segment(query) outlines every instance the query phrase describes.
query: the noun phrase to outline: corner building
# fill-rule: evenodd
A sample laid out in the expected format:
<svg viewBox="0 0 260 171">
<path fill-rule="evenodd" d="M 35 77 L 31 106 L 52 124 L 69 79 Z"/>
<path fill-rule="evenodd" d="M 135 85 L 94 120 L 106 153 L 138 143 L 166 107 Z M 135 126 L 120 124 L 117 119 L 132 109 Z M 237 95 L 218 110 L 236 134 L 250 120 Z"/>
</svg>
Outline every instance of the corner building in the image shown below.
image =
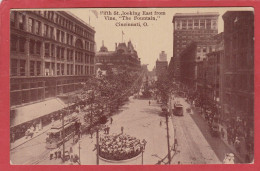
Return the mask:
<svg viewBox="0 0 260 171">
<path fill-rule="evenodd" d="M 94 74 L 94 44 L 95 46 L 94 38 L 95 32 L 93 28 L 76 17 L 69 13 L 60 11 L 12 11 L 10 14 L 11 18 L 10 51 L 10 87 L 11 107 L 37 101 L 41 101 L 47 98 L 74 91 L 80 88 L 80 83 L 86 81 L 87 77 L 86 76 Z"/>
<path fill-rule="evenodd" d="M 218 19 L 219 13 L 209 12 L 207 13 L 177 13 L 174 15 L 172 23 L 173 23 L 173 57 L 170 59 L 175 61 L 170 61 L 172 69 L 171 73 L 173 72 L 175 78 L 178 80 L 180 79 L 180 55 L 181 53 L 186 47 L 189 44 L 193 41 L 198 43 L 199 44 L 197 53 L 205 54 L 207 50 L 207 45 L 208 47 L 211 43 L 211 39 L 210 38 L 218 33 Z M 200 58 L 204 58 L 207 56 L 203 56 L 199 54 L 196 56 L 200 56 Z"/>
<path fill-rule="evenodd" d="M 223 15 L 224 25 L 224 47 L 225 55 L 223 69 L 223 89 L 222 93 L 223 99 L 222 108 L 223 110 L 222 117 L 226 124 L 233 127 L 238 123 L 242 122 L 238 128 L 244 136 L 246 135 L 247 140 L 253 140 L 248 143 L 253 143 L 254 131 L 254 12 L 250 11 L 228 11 Z"/>
</svg>

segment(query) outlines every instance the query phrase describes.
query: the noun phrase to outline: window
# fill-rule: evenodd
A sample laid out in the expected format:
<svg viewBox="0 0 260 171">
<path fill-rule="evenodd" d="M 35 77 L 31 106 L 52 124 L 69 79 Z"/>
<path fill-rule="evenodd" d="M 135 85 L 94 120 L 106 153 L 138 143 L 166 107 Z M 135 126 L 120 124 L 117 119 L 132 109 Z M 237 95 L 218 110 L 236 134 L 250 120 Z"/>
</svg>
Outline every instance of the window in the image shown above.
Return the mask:
<svg viewBox="0 0 260 171">
<path fill-rule="evenodd" d="M 25 38 L 20 38 L 19 43 L 19 48 L 20 52 L 25 52 L 25 42 L 26 42 Z"/>
<path fill-rule="evenodd" d="M 40 76 L 41 74 L 41 62 L 37 61 L 36 72 L 37 72 L 37 76 Z"/>
<path fill-rule="evenodd" d="M 194 28 L 198 29 L 199 27 L 199 20 L 194 20 Z"/>
<path fill-rule="evenodd" d="M 30 40 L 29 48 L 30 54 L 34 54 L 35 45 L 35 41 L 34 40 Z"/>
<path fill-rule="evenodd" d="M 30 76 L 34 76 L 35 74 L 34 70 L 34 66 L 35 62 L 34 61 L 30 61 Z"/>
<path fill-rule="evenodd" d="M 61 48 L 61 59 L 64 60 L 64 50 L 65 52 L 64 48 Z"/>
<path fill-rule="evenodd" d="M 65 42 L 64 39 L 65 33 L 61 31 L 61 42 L 64 43 Z"/>
<path fill-rule="evenodd" d="M 39 36 L 40 32 L 40 22 L 39 21 L 35 21 L 35 34 L 38 34 Z"/>
<path fill-rule="evenodd" d="M 70 64 L 67 64 L 67 75 L 70 75 Z"/>
<path fill-rule="evenodd" d="M 56 40 L 59 41 L 60 41 L 60 30 L 57 29 L 56 36 Z"/>
<path fill-rule="evenodd" d="M 11 26 L 15 26 L 16 14 L 16 12 L 12 11 L 10 14 L 10 18 Z"/>
<path fill-rule="evenodd" d="M 211 21 L 212 20 L 208 19 L 206 21 L 206 29 L 211 29 Z"/>
<path fill-rule="evenodd" d="M 28 23 L 28 31 L 32 33 L 33 31 L 33 19 L 31 18 L 29 18 Z"/>
<path fill-rule="evenodd" d="M 10 44 L 11 48 L 11 51 L 16 51 L 17 49 L 17 44 L 18 40 L 17 36 L 11 35 L 11 46 Z"/>
<path fill-rule="evenodd" d="M 61 47 L 57 46 L 57 52 L 56 50 L 57 55 L 56 55 L 59 60 L 60 58 L 60 48 Z"/>
<path fill-rule="evenodd" d="M 50 74 L 50 62 L 45 62 L 45 71 L 44 69 L 45 76 L 49 76 Z"/>
<path fill-rule="evenodd" d="M 61 64 L 61 75 L 65 75 L 64 70 L 64 64 Z"/>
<path fill-rule="evenodd" d="M 20 76 L 25 76 L 25 67 L 26 61 L 24 60 L 20 60 Z"/>
<path fill-rule="evenodd" d="M 54 55 L 55 47 L 53 43 L 51 46 L 51 56 L 54 57 Z"/>
<path fill-rule="evenodd" d="M 200 29 L 205 29 L 205 20 L 200 20 Z"/>
<path fill-rule="evenodd" d="M 212 20 L 212 29 L 217 29 L 217 21 L 216 20 Z"/>
<path fill-rule="evenodd" d="M 193 27 L 193 20 L 188 20 L 188 29 L 192 29 Z"/>
<path fill-rule="evenodd" d="M 19 17 L 19 29 L 24 30 L 24 24 L 25 16 L 22 14 L 20 14 Z"/>
<path fill-rule="evenodd" d="M 41 42 L 38 41 L 36 44 L 36 54 L 40 55 L 41 47 Z"/>
<path fill-rule="evenodd" d="M 70 44 L 70 36 L 67 32 L 67 44 Z"/>
<path fill-rule="evenodd" d="M 50 27 L 50 37 L 53 39 L 55 39 L 54 32 L 54 28 L 52 27 Z"/>
<path fill-rule="evenodd" d="M 44 36 L 48 37 L 48 25 L 45 24 L 44 27 Z"/>
<path fill-rule="evenodd" d="M 182 29 L 187 29 L 187 21 L 186 20 L 182 20 Z"/>
<path fill-rule="evenodd" d="M 48 57 L 50 56 L 50 44 L 49 43 L 45 43 L 45 56 Z"/>
<path fill-rule="evenodd" d="M 17 76 L 18 74 L 18 60 L 16 59 L 12 59 L 11 62 L 11 76 Z"/>
</svg>

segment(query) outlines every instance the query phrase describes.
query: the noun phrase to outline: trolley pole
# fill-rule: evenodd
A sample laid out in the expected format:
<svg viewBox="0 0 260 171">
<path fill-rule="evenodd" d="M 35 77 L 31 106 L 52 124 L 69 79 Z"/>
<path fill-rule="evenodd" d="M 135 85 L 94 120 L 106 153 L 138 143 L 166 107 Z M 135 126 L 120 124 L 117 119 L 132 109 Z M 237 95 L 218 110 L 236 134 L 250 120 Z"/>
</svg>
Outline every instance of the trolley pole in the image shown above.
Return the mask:
<svg viewBox="0 0 260 171">
<path fill-rule="evenodd" d="M 62 135 L 63 149 L 63 153 L 62 158 L 63 156 L 63 160 L 64 162 L 65 154 L 65 144 L 64 131 L 64 114 L 62 114 Z"/>
<path fill-rule="evenodd" d="M 96 157 L 96 164 L 99 165 L 99 131 L 97 127 L 96 134 L 96 148 L 97 152 Z"/>
</svg>

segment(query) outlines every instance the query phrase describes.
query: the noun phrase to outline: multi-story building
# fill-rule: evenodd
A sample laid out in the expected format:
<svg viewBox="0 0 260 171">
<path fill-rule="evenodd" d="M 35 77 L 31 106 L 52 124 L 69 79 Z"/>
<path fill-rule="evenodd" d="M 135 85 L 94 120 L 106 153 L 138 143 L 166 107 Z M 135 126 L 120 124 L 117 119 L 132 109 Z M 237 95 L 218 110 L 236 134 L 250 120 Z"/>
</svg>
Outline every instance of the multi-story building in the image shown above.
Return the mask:
<svg viewBox="0 0 260 171">
<path fill-rule="evenodd" d="M 208 90 L 206 94 L 207 94 L 209 100 L 218 107 L 220 107 L 221 95 L 220 96 L 222 88 L 221 86 L 222 84 L 223 73 L 223 69 L 222 69 L 224 57 L 224 34 L 223 32 L 215 36 L 213 36 L 213 38 L 216 42 L 215 51 L 208 53 L 207 55 L 205 75 L 206 79 L 206 86 Z"/>
<path fill-rule="evenodd" d="M 95 54 L 94 49 L 95 43 L 94 39 L 95 31 L 92 27 L 70 13 L 61 11 L 16 11 L 18 10 L 10 12 L 10 32 L 10 92 L 11 114 L 19 115 L 19 107 L 29 106 L 33 110 L 32 106 L 39 102 L 62 95 L 77 90 L 83 85 L 80 84 L 87 80 L 87 76 L 94 74 L 94 58 Z M 31 116 L 27 113 L 27 118 L 35 118 L 35 116 Z M 15 122 L 17 125 L 21 121 Z"/>
<path fill-rule="evenodd" d="M 180 55 L 181 53 L 191 41 L 194 41 L 198 43 L 198 49 L 197 51 L 198 55 L 197 55 L 201 60 L 206 57 L 207 46 L 210 46 L 212 42 L 210 38 L 218 33 L 218 18 L 219 14 L 217 13 L 212 13 L 206 12 L 208 13 L 176 13 L 173 18 L 173 28 L 174 32 L 173 39 L 173 57 L 171 60 L 175 59 L 174 60 L 173 65 L 174 75 L 178 80 L 180 76 Z"/>
<path fill-rule="evenodd" d="M 180 55 L 180 82 L 182 83 L 191 90 L 195 90 L 196 88 L 196 73 L 197 75 L 196 67 L 197 49 L 197 44 L 196 42 L 192 42 L 184 49 Z"/>
<path fill-rule="evenodd" d="M 156 63 L 156 74 L 157 78 L 161 76 L 162 75 L 166 75 L 167 74 L 168 62 L 167 61 L 163 61 L 157 60 Z"/>
<path fill-rule="evenodd" d="M 226 121 L 233 126 L 235 122 L 242 120 L 242 124 L 238 124 L 244 128 L 241 128 L 244 135 L 248 135 L 247 140 L 254 136 L 253 130 L 254 126 L 254 15 L 253 11 L 228 11 L 223 15 L 224 25 L 224 49 L 225 53 L 223 69 L 223 89 L 222 93 L 223 98 L 222 109 L 223 109 L 222 118 Z"/>
<path fill-rule="evenodd" d="M 165 51 L 162 51 L 159 55 L 159 60 L 162 61 L 167 61 L 167 53 L 166 55 Z"/>
<path fill-rule="evenodd" d="M 97 52 L 95 57 L 96 59 L 95 63 L 97 71 L 98 70 L 105 71 L 110 68 L 111 70 L 115 72 L 119 72 L 123 70 L 135 71 L 139 71 L 141 68 L 141 63 L 137 53 L 133 46 L 131 41 L 129 41 L 128 44 L 124 43 L 115 44 L 115 51 L 108 51 L 108 49 L 104 46 L 104 42 L 103 44 L 99 51 L 100 52 Z"/>
</svg>

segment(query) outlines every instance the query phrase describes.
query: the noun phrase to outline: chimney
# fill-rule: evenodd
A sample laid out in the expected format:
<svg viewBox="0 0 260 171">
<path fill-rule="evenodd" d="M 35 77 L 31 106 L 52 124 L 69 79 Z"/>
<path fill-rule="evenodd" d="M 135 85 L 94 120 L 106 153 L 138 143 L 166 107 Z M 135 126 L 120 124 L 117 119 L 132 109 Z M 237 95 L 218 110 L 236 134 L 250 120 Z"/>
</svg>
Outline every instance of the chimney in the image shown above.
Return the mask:
<svg viewBox="0 0 260 171">
<path fill-rule="evenodd" d="M 117 50 L 117 43 L 115 43 L 115 50 Z"/>
</svg>

